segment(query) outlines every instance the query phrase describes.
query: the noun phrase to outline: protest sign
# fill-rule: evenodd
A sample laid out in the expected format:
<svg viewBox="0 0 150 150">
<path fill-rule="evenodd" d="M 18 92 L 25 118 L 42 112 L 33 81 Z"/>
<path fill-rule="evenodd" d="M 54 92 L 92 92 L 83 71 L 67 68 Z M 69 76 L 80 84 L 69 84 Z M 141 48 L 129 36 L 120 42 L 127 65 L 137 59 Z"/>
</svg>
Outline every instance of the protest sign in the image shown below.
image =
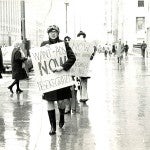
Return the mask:
<svg viewBox="0 0 150 150">
<path fill-rule="evenodd" d="M 34 69 L 35 72 L 36 82 L 38 86 L 39 91 L 44 92 L 52 91 L 55 90 L 63 88 L 68 86 L 73 85 L 72 78 L 70 75 L 70 73 L 66 71 L 56 72 L 55 73 L 51 70 L 58 66 L 61 66 L 67 59 L 66 49 L 64 43 L 65 42 L 63 42 L 55 44 L 49 45 L 48 45 L 41 47 L 34 48 L 30 50 Z"/>
<path fill-rule="evenodd" d="M 93 44 L 92 44 L 88 42 L 76 40 L 71 40 L 69 43 L 69 45 L 72 49 L 75 54 L 76 58 L 76 61 L 74 65 L 70 70 L 70 73 L 75 76 L 86 77 L 88 77 L 89 69 L 90 62 L 90 58 L 93 52 L 94 52 L 94 48 Z"/>
</svg>

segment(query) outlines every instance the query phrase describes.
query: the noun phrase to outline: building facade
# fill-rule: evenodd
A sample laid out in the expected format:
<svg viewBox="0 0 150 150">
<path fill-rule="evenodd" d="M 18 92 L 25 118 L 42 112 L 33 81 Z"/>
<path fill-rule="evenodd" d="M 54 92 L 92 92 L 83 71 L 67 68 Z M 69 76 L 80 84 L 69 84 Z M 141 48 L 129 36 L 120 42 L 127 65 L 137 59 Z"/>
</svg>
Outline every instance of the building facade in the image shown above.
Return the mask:
<svg viewBox="0 0 150 150">
<path fill-rule="evenodd" d="M 147 19 L 146 26 L 146 38 L 147 48 L 149 56 L 150 56 L 150 19 Z M 149 18 L 150 16 L 150 1 L 147 1 L 147 8 L 146 17 Z"/>
<path fill-rule="evenodd" d="M 12 41 L 13 41 L 19 36 L 21 31 L 20 30 L 20 14 L 17 12 L 20 12 L 20 2 L 17 0 L 0 0 L 0 15 L 1 13 L 0 18 L 0 45 L 11 45 Z"/>
<path fill-rule="evenodd" d="M 17 40 L 21 39 L 21 0 L 0 0 L 0 39 L 0 45 L 4 45 L 7 46 L 12 45 L 13 42 Z M 43 25 L 42 23 L 38 21 L 28 17 L 25 12 L 25 18 L 26 34 L 26 38 L 31 41 L 31 45 L 34 46 L 39 46 L 42 40 L 44 31 L 43 29 Z M 25 10 L 28 9 L 29 6 L 32 5 L 32 2 L 27 4 L 25 0 Z"/>
<path fill-rule="evenodd" d="M 110 0 L 112 1 L 106 0 L 109 5 L 107 4 L 105 11 L 107 11 L 107 14 L 111 14 L 111 18 L 110 15 L 106 15 L 105 17 L 107 17 L 107 21 L 106 23 L 108 26 L 109 24 L 111 28 L 108 31 L 107 29 L 107 34 L 109 42 L 115 42 L 119 39 L 122 39 L 123 42 L 128 41 L 130 48 L 139 43 L 142 43 L 142 41 L 147 40 L 147 31 L 149 26 L 150 28 L 150 21 L 149 17 L 150 15 L 149 6 L 150 8 L 149 0 Z M 111 39 L 110 37 L 111 35 Z"/>
</svg>

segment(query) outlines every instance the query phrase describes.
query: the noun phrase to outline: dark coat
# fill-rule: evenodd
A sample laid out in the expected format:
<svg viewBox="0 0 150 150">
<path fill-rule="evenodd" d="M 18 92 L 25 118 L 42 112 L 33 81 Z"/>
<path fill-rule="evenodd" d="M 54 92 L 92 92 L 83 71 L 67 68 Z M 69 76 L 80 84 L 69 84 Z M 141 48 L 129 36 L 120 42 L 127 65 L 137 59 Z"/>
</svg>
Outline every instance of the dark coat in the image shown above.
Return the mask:
<svg viewBox="0 0 150 150">
<path fill-rule="evenodd" d="M 1 74 L 4 70 L 3 62 L 3 58 L 1 48 L 0 49 L 0 72 Z"/>
<path fill-rule="evenodd" d="M 112 47 L 112 53 L 116 53 L 116 49 L 114 44 Z"/>
<path fill-rule="evenodd" d="M 125 52 L 128 52 L 129 46 L 126 44 L 124 47 Z"/>
<path fill-rule="evenodd" d="M 14 48 L 12 54 L 11 58 L 12 70 L 12 78 L 15 79 L 19 80 L 27 78 L 27 75 L 25 69 L 23 68 L 22 67 L 23 62 L 27 59 L 26 58 L 22 58 L 20 50 L 18 48 Z"/>
<path fill-rule="evenodd" d="M 147 48 L 147 44 L 146 43 L 142 43 L 141 48 L 143 50 L 145 50 Z"/>
<path fill-rule="evenodd" d="M 70 87 L 67 87 L 53 91 L 48 92 L 43 94 L 43 99 L 50 101 L 56 101 L 61 100 L 68 99 L 72 97 Z M 65 42 L 66 50 L 67 55 L 68 59 L 62 66 L 65 71 L 69 70 L 75 62 L 76 60 L 76 58 L 73 52 L 68 43 Z M 52 44 L 59 43 L 57 42 L 62 42 L 61 40 L 57 39 L 57 41 L 53 42 L 49 40 L 50 41 L 46 41 L 42 42 L 41 46 L 45 46 L 47 44 L 51 45 Z"/>
</svg>

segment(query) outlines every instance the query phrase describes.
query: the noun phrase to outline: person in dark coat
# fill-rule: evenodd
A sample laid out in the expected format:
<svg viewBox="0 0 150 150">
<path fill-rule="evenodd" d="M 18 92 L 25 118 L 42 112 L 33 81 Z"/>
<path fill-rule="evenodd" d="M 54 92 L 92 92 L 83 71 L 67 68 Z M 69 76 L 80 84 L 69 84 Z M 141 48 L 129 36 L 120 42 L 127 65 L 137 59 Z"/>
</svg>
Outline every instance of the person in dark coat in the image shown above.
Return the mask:
<svg viewBox="0 0 150 150">
<path fill-rule="evenodd" d="M 128 51 L 129 47 L 127 43 L 127 40 L 126 43 L 124 46 L 125 56 L 129 55 L 128 54 Z"/>
<path fill-rule="evenodd" d="M 141 52 L 144 59 L 145 57 L 145 51 L 147 47 L 147 45 L 144 40 L 143 43 L 141 45 Z"/>
<path fill-rule="evenodd" d="M 3 62 L 3 58 L 1 48 L 0 46 L 0 78 L 2 78 L 2 73 L 4 70 Z"/>
<path fill-rule="evenodd" d="M 72 98 L 68 99 L 66 99 L 66 101 L 65 114 L 67 114 L 71 113 L 71 109 L 72 111 L 72 113 L 75 114 L 77 112 L 79 112 L 79 108 L 77 96 L 78 84 L 77 86 L 78 81 L 77 83 L 78 78 L 74 76 L 72 76 L 73 81 L 75 81 L 75 83 L 71 88 L 72 94 Z M 68 36 L 65 36 L 64 39 L 65 42 L 68 42 L 72 39 Z"/>
<path fill-rule="evenodd" d="M 24 92 L 20 89 L 19 82 L 20 80 L 28 78 L 27 77 L 27 75 L 25 69 L 23 68 L 23 64 L 27 59 L 27 58 L 23 56 L 22 47 L 23 46 L 21 42 L 16 42 L 14 45 L 14 49 L 13 49 L 11 57 L 12 73 L 12 79 L 16 79 L 14 81 L 8 88 L 12 94 L 13 92 L 13 87 L 16 83 L 17 88 L 16 91 L 16 93 L 19 93 Z"/>
<path fill-rule="evenodd" d="M 112 54 L 113 52 L 115 57 L 116 54 L 116 48 L 114 43 L 112 46 Z"/>
<path fill-rule="evenodd" d="M 50 130 L 49 134 L 52 135 L 56 134 L 56 122 L 55 107 L 54 102 L 57 101 L 58 106 L 60 115 L 59 126 L 61 128 L 63 127 L 64 123 L 64 119 L 65 105 L 65 101 L 63 100 L 71 98 L 71 92 L 70 87 L 64 87 L 66 88 L 59 89 L 57 90 L 44 93 L 43 94 L 42 98 L 45 100 L 47 100 L 48 108 L 48 114 L 50 122 L 51 128 L 51 132 Z M 67 42 L 65 42 L 66 51 L 67 55 L 68 58 L 66 62 L 60 66 L 55 68 L 53 71 L 56 72 L 60 72 L 63 70 L 68 71 L 72 66 L 75 63 L 76 59 L 76 58 L 72 50 Z M 47 31 L 49 38 L 49 40 L 47 41 L 43 41 L 41 44 L 41 46 L 49 45 L 58 43 L 63 41 L 59 39 L 59 27 L 55 25 L 53 25 L 48 27 Z"/>
</svg>

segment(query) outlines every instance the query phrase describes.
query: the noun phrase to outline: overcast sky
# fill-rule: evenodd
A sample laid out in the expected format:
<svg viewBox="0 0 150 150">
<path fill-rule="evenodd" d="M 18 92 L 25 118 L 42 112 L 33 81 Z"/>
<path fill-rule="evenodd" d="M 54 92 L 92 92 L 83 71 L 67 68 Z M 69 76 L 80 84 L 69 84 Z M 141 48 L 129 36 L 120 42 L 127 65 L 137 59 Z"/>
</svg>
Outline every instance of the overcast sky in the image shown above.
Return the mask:
<svg viewBox="0 0 150 150">
<path fill-rule="evenodd" d="M 69 1 L 68 12 L 68 34 L 66 35 L 69 35 L 73 38 L 75 38 L 77 34 L 80 30 L 82 30 L 87 33 L 87 39 L 100 39 L 103 35 L 103 31 L 104 31 L 103 27 L 104 21 L 104 0 L 67 0 Z M 43 21 L 45 24 L 45 28 L 52 24 L 55 24 L 59 26 L 61 31 L 60 36 L 62 37 L 65 35 L 66 31 L 66 20 L 65 22 L 66 16 L 65 18 L 66 13 L 65 4 L 64 5 L 65 0 L 32 0 L 33 5 L 29 8 L 34 13 L 32 13 L 28 11 L 27 15 L 31 16 L 35 15 L 34 16 L 38 17 L 38 19 Z M 31 0 L 26 0 L 27 4 L 31 3 Z"/>
</svg>

